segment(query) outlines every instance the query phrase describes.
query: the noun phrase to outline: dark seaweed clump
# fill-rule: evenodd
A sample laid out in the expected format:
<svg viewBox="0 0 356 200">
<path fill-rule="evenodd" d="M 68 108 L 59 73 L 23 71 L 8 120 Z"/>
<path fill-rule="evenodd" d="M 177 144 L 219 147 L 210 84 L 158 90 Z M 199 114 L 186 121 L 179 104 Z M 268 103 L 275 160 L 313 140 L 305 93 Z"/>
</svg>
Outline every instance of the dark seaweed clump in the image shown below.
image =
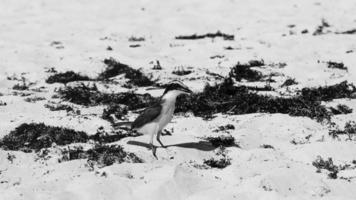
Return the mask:
<svg viewBox="0 0 356 200">
<path fill-rule="evenodd" d="M 134 109 L 138 109 L 150 106 L 153 102 L 157 101 L 151 95 L 147 94 L 136 94 L 131 92 L 121 93 L 103 93 L 99 91 L 95 85 L 91 87 L 82 84 L 74 87 L 66 87 L 57 91 L 62 99 L 77 104 L 87 106 L 94 106 L 104 104 L 122 104 L 127 105 L 130 110 Z"/>
<path fill-rule="evenodd" d="M 73 107 L 69 105 L 58 103 L 50 102 L 46 104 L 45 103 L 44 107 L 47 108 L 52 111 L 58 111 L 65 110 L 66 112 L 70 112 L 74 111 Z"/>
<path fill-rule="evenodd" d="M 352 140 L 352 137 L 356 135 L 356 122 L 354 121 L 349 121 L 345 123 L 344 130 L 339 129 L 335 124 L 332 124 L 332 128 L 333 129 L 329 130 L 329 136 L 330 134 L 333 138 L 337 138 L 341 135 L 347 135 L 349 140 Z"/>
<path fill-rule="evenodd" d="M 176 36 L 175 39 L 186 40 L 194 40 L 208 38 L 222 37 L 225 40 L 234 40 L 234 35 L 230 35 L 228 34 L 222 33 L 219 31 L 215 32 L 217 33 L 209 33 L 201 35 L 197 35 L 197 34 L 181 36 Z"/>
<path fill-rule="evenodd" d="M 137 163 L 143 163 L 142 159 L 138 157 L 133 153 L 126 152 L 121 146 L 117 145 L 109 145 L 111 146 L 100 144 L 96 144 L 93 148 L 86 151 L 81 147 L 72 147 L 67 149 L 63 149 L 62 154 L 63 155 L 60 161 L 67 161 L 81 159 L 87 159 L 89 164 L 95 164 L 101 167 L 109 166 L 115 163 L 119 164 L 124 162 Z"/>
<path fill-rule="evenodd" d="M 88 157 L 88 161 L 90 161 L 94 162 L 100 166 L 100 167 L 109 166 L 115 163 L 131 162 L 132 163 L 143 163 L 143 160 L 135 155 L 134 153 L 129 153 L 125 151 L 124 150 L 121 146 L 117 145 L 113 145 L 109 146 L 105 145 L 98 145 L 91 149 L 86 152 L 86 153 Z"/>
<path fill-rule="evenodd" d="M 128 84 L 131 84 L 137 86 L 151 86 L 155 84 L 156 83 L 146 76 L 140 71 L 132 68 L 125 64 L 118 62 L 112 58 L 108 59 L 105 59 L 104 62 L 107 66 L 107 67 L 103 72 L 99 74 L 97 79 L 100 80 L 107 80 L 118 75 L 125 74 L 125 78 L 129 79 Z"/>
<path fill-rule="evenodd" d="M 356 28 L 354 29 L 352 29 L 340 32 L 336 32 L 336 34 L 356 34 Z"/>
<path fill-rule="evenodd" d="M 179 69 L 174 71 L 171 73 L 179 76 L 184 76 L 192 73 L 192 71 L 191 70 Z"/>
<path fill-rule="evenodd" d="M 120 119 L 122 120 L 127 113 L 128 113 L 128 109 L 127 106 L 124 106 L 119 104 L 115 104 L 111 103 L 103 111 L 102 118 L 109 121 L 113 123 L 115 120 Z"/>
<path fill-rule="evenodd" d="M 21 91 L 30 89 L 29 88 L 29 86 L 27 84 L 23 83 L 21 84 L 15 84 L 12 89 L 15 90 L 20 90 Z"/>
<path fill-rule="evenodd" d="M 341 63 L 330 61 L 327 62 L 327 67 L 330 68 L 335 69 L 348 70 L 348 68 L 344 65 L 345 64 L 341 62 Z"/>
<path fill-rule="evenodd" d="M 86 81 L 91 80 L 88 76 L 82 75 L 78 73 L 76 73 L 72 71 L 66 71 L 68 72 L 61 73 L 57 73 L 48 77 L 46 80 L 46 83 L 50 84 L 57 83 L 61 83 L 66 84 L 70 82 L 79 81 Z"/>
<path fill-rule="evenodd" d="M 213 158 L 206 160 L 204 160 L 204 164 L 210 166 L 212 168 L 217 168 L 222 169 L 230 165 L 231 163 L 230 159 L 229 159 L 225 157 L 218 159 Z"/>
<path fill-rule="evenodd" d="M 332 159 L 333 158 L 328 158 L 328 160 L 323 160 L 319 155 L 318 158 L 314 161 L 312 163 L 313 166 L 317 168 L 317 172 L 321 173 L 321 169 L 325 169 L 325 170 L 329 171 L 328 177 L 332 179 L 336 179 L 338 174 L 339 170 L 338 166 L 334 165 Z"/>
<path fill-rule="evenodd" d="M 204 88 L 203 92 L 181 97 L 177 101 L 176 108 L 176 112 L 183 112 L 192 111 L 197 116 L 205 117 L 207 118 L 213 114 L 218 113 L 243 114 L 262 112 L 271 113 L 282 113 L 289 114 L 293 116 L 306 116 L 321 121 L 330 119 L 331 114 L 325 106 L 321 105 L 321 101 L 328 101 L 337 98 L 345 98 L 350 97 L 355 90 L 354 86 L 345 82 L 336 85 L 314 88 L 304 88 L 301 93 L 302 94 L 290 98 L 278 97 L 273 97 L 250 92 L 245 86 L 234 86 L 234 81 L 230 78 L 226 78 L 222 83 L 214 85 L 215 86 L 208 85 Z"/>
<path fill-rule="evenodd" d="M 331 111 L 334 115 L 343 114 L 347 114 L 352 113 L 353 109 L 347 106 L 348 105 L 338 104 L 336 108 L 330 107 Z"/>
<path fill-rule="evenodd" d="M 224 146 L 222 147 L 227 147 L 238 146 L 235 143 L 235 138 L 233 136 L 229 135 L 221 135 L 217 137 L 209 137 L 203 138 L 208 141 L 215 147 Z"/>
<path fill-rule="evenodd" d="M 236 79 L 236 81 L 240 81 L 243 79 L 247 80 L 248 81 L 260 81 L 263 77 L 261 72 L 251 69 L 253 67 L 260 67 L 264 65 L 264 61 L 262 59 L 261 61 L 257 60 L 253 60 L 248 63 L 249 64 L 244 64 L 238 63 L 232 68 L 229 74 L 229 77 L 232 77 Z"/>
<path fill-rule="evenodd" d="M 219 126 L 218 128 L 214 130 L 214 132 L 225 131 L 230 130 L 234 130 L 235 128 L 235 126 L 231 124 L 228 124 L 224 126 Z"/>
<path fill-rule="evenodd" d="M 0 142 L 0 147 L 1 147 L 7 150 L 21 150 L 27 152 L 31 150 L 39 151 L 41 149 L 50 147 L 54 142 L 58 145 L 65 145 L 73 143 L 85 142 L 88 140 L 88 136 L 85 132 L 59 127 L 48 126 L 42 123 L 29 123 L 31 124 L 24 123 L 19 126 L 14 130 L 4 137 Z"/>
<path fill-rule="evenodd" d="M 322 35 L 330 32 L 329 30 L 325 30 L 325 29 L 330 27 L 330 24 L 324 19 L 322 19 L 321 24 L 322 25 L 319 25 L 316 29 L 313 34 L 313 36 Z"/>
<path fill-rule="evenodd" d="M 293 78 L 289 78 L 280 86 L 283 87 L 284 87 L 298 84 L 298 82 Z"/>
<path fill-rule="evenodd" d="M 353 84 L 349 84 L 346 80 L 342 82 L 334 85 L 321 87 L 313 88 L 303 88 L 301 92 L 301 96 L 305 99 L 309 101 L 328 101 L 339 98 L 350 98 L 355 91 L 356 93 L 356 88 Z"/>
</svg>

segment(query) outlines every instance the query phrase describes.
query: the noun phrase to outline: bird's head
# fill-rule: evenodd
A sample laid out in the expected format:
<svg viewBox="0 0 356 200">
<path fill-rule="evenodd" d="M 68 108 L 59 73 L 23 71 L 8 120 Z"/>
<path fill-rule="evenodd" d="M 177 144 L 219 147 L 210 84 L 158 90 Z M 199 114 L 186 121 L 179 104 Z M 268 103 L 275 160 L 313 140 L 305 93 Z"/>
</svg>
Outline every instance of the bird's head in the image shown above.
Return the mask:
<svg viewBox="0 0 356 200">
<path fill-rule="evenodd" d="M 193 93 L 188 87 L 181 82 L 179 81 L 175 81 L 168 83 L 165 90 L 163 94 L 163 96 L 165 95 L 169 95 L 178 96 L 182 94 L 189 94 Z"/>
</svg>

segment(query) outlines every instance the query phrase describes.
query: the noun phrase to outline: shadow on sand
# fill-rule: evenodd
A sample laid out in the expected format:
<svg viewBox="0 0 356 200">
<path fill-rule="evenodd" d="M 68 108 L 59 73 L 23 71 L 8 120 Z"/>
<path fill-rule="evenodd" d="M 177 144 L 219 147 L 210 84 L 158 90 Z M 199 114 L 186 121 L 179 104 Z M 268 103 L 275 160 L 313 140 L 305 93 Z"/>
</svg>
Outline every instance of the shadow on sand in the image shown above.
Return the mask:
<svg viewBox="0 0 356 200">
<path fill-rule="evenodd" d="M 195 149 L 203 151 L 211 151 L 217 148 L 218 147 L 214 147 L 210 142 L 202 141 L 198 141 L 200 142 L 194 142 L 182 143 L 178 144 L 166 145 L 166 147 L 173 147 L 171 146 L 186 148 Z M 147 143 L 142 142 L 138 141 L 128 141 L 127 144 L 133 145 L 140 146 L 148 148 L 150 148 L 150 145 Z"/>
</svg>

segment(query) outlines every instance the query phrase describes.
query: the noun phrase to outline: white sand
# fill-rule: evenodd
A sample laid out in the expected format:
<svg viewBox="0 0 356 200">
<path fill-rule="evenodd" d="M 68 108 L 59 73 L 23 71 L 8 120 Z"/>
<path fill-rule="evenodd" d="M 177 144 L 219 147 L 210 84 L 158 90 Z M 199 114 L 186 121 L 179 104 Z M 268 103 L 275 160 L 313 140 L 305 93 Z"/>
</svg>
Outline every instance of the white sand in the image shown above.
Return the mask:
<svg viewBox="0 0 356 200">
<path fill-rule="evenodd" d="M 8 106 L 0 106 L 0 138 L 22 123 L 39 122 L 81 130 L 93 135 L 100 126 L 110 130 L 110 124 L 100 118 L 103 107 L 85 108 L 78 106 L 83 115 L 67 115 L 65 111 L 52 112 L 43 106 L 51 97 L 55 88 L 61 84 L 48 85 L 44 83 L 47 68 L 53 67 L 59 71 L 73 70 L 93 77 L 104 69 L 103 59 L 112 57 L 135 68 L 141 68 L 146 74 L 165 82 L 178 77 L 196 91 L 200 91 L 206 83 L 218 81 L 213 77 L 205 74 L 206 70 L 223 75 L 238 61 L 245 62 L 254 59 L 263 59 L 268 64 L 279 62 L 288 63 L 285 68 L 267 68 L 262 70 L 271 70 L 296 79 L 299 83 L 297 87 L 327 85 L 347 80 L 356 84 L 356 52 L 355 35 L 335 35 L 334 31 L 344 31 L 356 28 L 356 2 L 352 0 L 337 1 L 289 0 L 233 0 L 211 1 L 185 0 L 174 1 L 168 0 L 103 1 L 95 0 L 88 1 L 80 0 L 65 1 L 43 0 L 0 0 L 0 94 L 0 101 L 6 102 Z M 356 160 L 356 141 L 334 140 L 328 135 L 327 126 L 307 118 L 276 114 L 251 114 L 230 116 L 221 115 L 209 122 L 192 116 L 176 116 L 168 127 L 174 129 L 172 136 L 165 136 L 161 139 L 169 148 L 159 148 L 157 152 L 159 159 L 155 159 L 143 144 L 147 143 L 148 137 L 125 138 L 117 142 L 128 151 L 135 153 L 145 161 L 141 164 L 123 163 L 90 171 L 85 160 L 58 163 L 55 158 L 45 161 L 36 161 L 36 155 L 31 153 L 9 152 L 17 157 L 11 163 L 7 158 L 9 153 L 0 149 L 0 200 L 31 199 L 35 200 L 48 199 L 64 200 L 75 199 L 155 199 L 159 200 L 232 199 L 356 199 L 356 169 L 348 169 L 340 172 L 338 176 L 350 179 L 329 179 L 325 170 L 318 174 L 312 163 L 319 155 L 325 158 L 331 157 L 336 164 L 346 164 Z M 215 157 L 218 150 L 201 141 L 200 137 L 222 134 L 213 132 L 216 127 L 232 123 L 236 129 L 229 131 L 242 148 L 230 147 L 226 151 L 231 160 L 231 165 L 223 169 L 199 169 L 204 159 Z M 45 86 L 47 92 L 37 93 L 31 96 L 44 96 L 47 100 L 34 103 L 26 103 L 22 97 L 12 95 L 12 86 L 19 82 L 6 80 L 12 77 L 25 77 L 27 81 L 36 83 L 33 88 Z M 225 41 L 220 38 L 197 40 L 175 40 L 174 36 L 183 35 L 213 33 L 219 30 L 235 36 L 235 41 Z M 331 26 L 329 35 L 311 36 L 323 17 Z M 194 72 L 187 76 L 180 77 L 170 74 L 177 66 L 192 67 Z M 348 68 L 348 72 L 327 68 L 325 61 L 343 62 Z M 355 119 L 355 113 L 335 116 L 333 120 L 342 127 L 346 121 Z M 356 110 L 356 101 L 341 99 L 330 103 L 343 103 Z M 156 71 L 151 69 L 155 60 L 159 60 L 164 70 Z M 131 42 L 127 40 L 132 36 L 145 38 L 144 42 Z M 274 149 L 259 148 L 264 144 L 272 145 Z M 152 95 L 159 96 L 161 91 L 149 91 Z M 129 48 L 130 44 L 141 44 L 139 48 Z M 126 91 L 122 88 L 109 88 L 108 90 Z M 237 50 L 225 50 L 229 45 Z M 225 57 L 211 59 L 216 54 Z M 309 33 L 301 34 L 303 29 L 308 29 Z M 105 50 L 110 45 L 114 51 Z M 140 88 L 136 92 L 143 93 L 144 89 Z M 284 81 L 283 76 L 276 85 Z M 295 28 L 288 28 L 293 23 Z M 296 34 L 289 35 L 290 30 Z M 52 44 L 55 40 L 60 44 Z"/>
</svg>

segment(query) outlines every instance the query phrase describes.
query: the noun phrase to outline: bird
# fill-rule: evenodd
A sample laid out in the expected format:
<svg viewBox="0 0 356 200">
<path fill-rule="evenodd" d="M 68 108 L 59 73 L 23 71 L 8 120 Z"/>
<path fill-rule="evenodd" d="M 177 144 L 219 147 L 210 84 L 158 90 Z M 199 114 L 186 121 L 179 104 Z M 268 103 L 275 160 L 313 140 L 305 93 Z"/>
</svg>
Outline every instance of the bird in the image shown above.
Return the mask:
<svg viewBox="0 0 356 200">
<path fill-rule="evenodd" d="M 188 95 L 194 93 L 185 85 L 179 81 L 172 81 L 166 85 L 165 89 L 163 93 L 158 102 L 147 108 L 143 110 L 141 114 L 132 122 L 125 122 L 120 124 L 125 125 L 131 125 L 131 129 L 136 131 L 142 134 L 146 134 L 150 136 L 149 147 L 152 151 L 154 157 L 157 158 L 156 153 L 156 149 L 157 147 L 153 145 L 153 139 L 156 134 L 156 139 L 163 148 L 167 148 L 162 142 L 160 138 L 162 131 L 167 124 L 172 120 L 175 108 L 176 100 L 178 96 L 183 95 Z"/>
</svg>

